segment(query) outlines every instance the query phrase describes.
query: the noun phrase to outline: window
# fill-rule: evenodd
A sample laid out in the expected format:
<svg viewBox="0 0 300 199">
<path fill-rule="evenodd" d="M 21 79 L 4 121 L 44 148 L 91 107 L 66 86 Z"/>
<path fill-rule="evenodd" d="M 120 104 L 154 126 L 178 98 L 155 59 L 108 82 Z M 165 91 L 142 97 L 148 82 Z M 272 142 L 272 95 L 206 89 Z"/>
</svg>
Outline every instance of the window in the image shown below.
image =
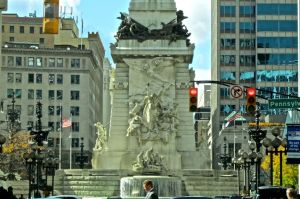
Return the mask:
<svg viewBox="0 0 300 199">
<path fill-rule="evenodd" d="M 79 132 L 79 122 L 72 122 L 72 132 Z"/>
<path fill-rule="evenodd" d="M 42 34 L 43 34 L 43 28 L 41 26 L 39 29 L 39 33 Z"/>
<path fill-rule="evenodd" d="M 63 84 L 63 75 L 61 74 L 57 74 L 56 78 L 57 84 Z"/>
<path fill-rule="evenodd" d="M 255 72 L 251 71 L 244 71 L 246 72 L 241 72 L 240 75 L 240 82 L 245 83 L 250 83 L 255 82 Z"/>
<path fill-rule="evenodd" d="M 15 92 L 15 98 L 17 99 L 21 99 L 22 97 L 22 90 L 20 89 L 16 89 Z"/>
<path fill-rule="evenodd" d="M 221 33 L 235 33 L 235 23 L 233 22 L 221 22 Z"/>
<path fill-rule="evenodd" d="M 79 100 L 80 98 L 80 92 L 78 91 L 71 91 L 71 100 Z"/>
<path fill-rule="evenodd" d="M 240 66 L 255 66 L 255 55 L 241 55 L 240 58 Z"/>
<path fill-rule="evenodd" d="M 220 58 L 220 64 L 224 66 L 235 66 L 235 55 L 221 55 Z"/>
<path fill-rule="evenodd" d="M 257 44 L 258 48 L 296 48 L 298 47 L 297 42 L 297 37 L 258 37 L 257 40 Z"/>
<path fill-rule="evenodd" d="M 2 25 L 2 33 L 6 32 L 5 31 L 4 25 Z"/>
<path fill-rule="evenodd" d="M 231 112 L 235 110 L 235 105 L 220 105 L 220 115 L 224 116 L 228 116 L 228 114 L 233 113 Z"/>
<path fill-rule="evenodd" d="M 42 74 L 36 74 L 36 83 L 42 83 Z"/>
<path fill-rule="evenodd" d="M 27 108 L 27 115 L 29 116 L 33 116 L 34 114 L 34 106 L 32 105 L 28 105 Z"/>
<path fill-rule="evenodd" d="M 22 83 L 22 74 L 20 73 L 16 73 L 15 76 L 15 82 L 18 83 Z"/>
<path fill-rule="evenodd" d="M 9 37 L 9 41 L 12 42 L 14 42 L 14 37 Z"/>
<path fill-rule="evenodd" d="M 259 32 L 263 31 L 268 32 L 268 31 L 277 32 L 297 32 L 297 20 L 258 20 L 257 23 L 257 31 Z"/>
<path fill-rule="evenodd" d="M 61 127 L 60 122 L 56 122 L 56 131 L 60 131 Z"/>
<path fill-rule="evenodd" d="M 234 50 L 235 48 L 235 39 L 229 39 L 225 38 L 227 39 L 221 39 L 221 49 L 224 49 L 222 50 L 227 49 Z"/>
<path fill-rule="evenodd" d="M 20 26 L 20 33 L 24 33 L 24 26 Z"/>
<path fill-rule="evenodd" d="M 220 9 L 221 17 L 235 17 L 235 6 L 221 6 Z"/>
<path fill-rule="evenodd" d="M 32 73 L 28 74 L 28 83 L 34 83 L 34 74 L 30 74 Z"/>
<path fill-rule="evenodd" d="M 22 57 L 17 56 L 16 59 L 16 66 L 22 66 Z"/>
<path fill-rule="evenodd" d="M 33 57 L 29 57 L 28 60 L 28 65 L 29 67 L 33 67 L 34 65 L 34 58 Z"/>
<path fill-rule="evenodd" d="M 14 94 L 14 90 L 12 89 L 7 89 L 7 98 L 12 98 Z"/>
<path fill-rule="evenodd" d="M 14 66 L 14 57 L 12 56 L 8 56 L 8 66 Z"/>
<path fill-rule="evenodd" d="M 48 122 L 48 127 L 50 131 L 54 131 L 55 128 L 54 123 L 55 122 Z M 48 145 L 49 147 L 49 142 Z"/>
<path fill-rule="evenodd" d="M 14 81 L 14 73 L 8 73 L 7 76 L 7 82 L 9 83 L 13 83 Z"/>
<path fill-rule="evenodd" d="M 221 71 L 221 76 L 220 80 L 223 81 L 221 80 L 228 81 L 234 80 L 232 81 L 236 80 L 236 77 L 235 72 L 227 71 L 223 71 L 222 73 Z"/>
<path fill-rule="evenodd" d="M 53 90 L 49 90 L 48 93 L 48 99 L 50 100 L 54 100 L 55 98 L 55 91 Z"/>
<path fill-rule="evenodd" d="M 55 82 L 55 74 L 49 74 L 48 77 L 49 84 L 54 84 Z"/>
<path fill-rule="evenodd" d="M 32 89 L 28 89 L 28 99 L 30 100 L 34 99 L 34 90 Z"/>
<path fill-rule="evenodd" d="M 241 22 L 240 25 L 240 33 L 254 33 L 255 31 L 255 23 L 251 22 Z"/>
<path fill-rule="evenodd" d="M 240 17 L 251 17 L 255 16 L 255 7 L 253 6 L 240 6 Z"/>
<path fill-rule="evenodd" d="M 297 4 L 286 4 L 282 3 L 278 4 L 269 4 L 271 3 L 265 4 L 260 4 L 260 2 L 257 6 L 257 15 L 297 15 Z"/>
<path fill-rule="evenodd" d="M 62 100 L 63 98 L 63 91 L 61 90 L 57 90 L 56 94 L 57 98 L 57 100 Z"/>
<path fill-rule="evenodd" d="M 292 63 L 290 62 L 292 61 L 297 60 L 297 54 L 279 54 L 267 53 L 265 54 L 257 54 L 257 64 L 260 65 L 284 65 Z"/>
<path fill-rule="evenodd" d="M 40 44 L 44 44 L 45 43 L 45 39 L 44 38 L 40 38 L 39 41 Z"/>
<path fill-rule="evenodd" d="M 255 47 L 255 39 L 240 39 L 240 48 L 243 49 L 254 49 Z"/>
<path fill-rule="evenodd" d="M 36 65 L 37 67 L 41 67 L 42 65 L 42 59 L 43 58 L 40 57 L 36 58 Z"/>
<path fill-rule="evenodd" d="M 80 59 L 71 59 L 71 68 L 80 68 Z"/>
<path fill-rule="evenodd" d="M 28 121 L 27 123 L 28 129 L 33 128 L 34 124 L 34 122 L 32 121 Z"/>
<path fill-rule="evenodd" d="M 38 89 L 40 90 L 36 90 L 36 99 L 41 100 L 42 98 L 42 90 Z"/>
<path fill-rule="evenodd" d="M 48 115 L 50 116 L 54 116 L 54 111 L 55 113 L 54 106 L 48 106 Z"/>
<path fill-rule="evenodd" d="M 63 58 L 58 58 L 57 61 L 57 67 L 63 67 Z"/>
<path fill-rule="evenodd" d="M 62 114 L 61 111 L 62 107 L 60 106 L 56 106 L 56 115 L 59 116 Z"/>
<path fill-rule="evenodd" d="M 55 58 L 49 58 L 48 65 L 48 67 L 55 67 Z"/>
<path fill-rule="evenodd" d="M 79 146 L 79 138 L 72 138 L 72 147 L 74 148 L 78 148 Z"/>
<path fill-rule="evenodd" d="M 30 33 L 32 33 L 33 35 L 34 31 L 34 27 L 32 26 L 30 26 Z"/>
<path fill-rule="evenodd" d="M 9 32 L 12 33 L 14 33 L 14 26 L 10 26 L 9 28 Z"/>
<path fill-rule="evenodd" d="M 54 147 L 54 138 L 48 138 L 48 147 Z M 51 128 L 50 126 L 49 128 Z M 49 125 L 49 124 L 48 123 L 48 125 Z M 53 128 L 54 128 L 54 127 L 53 126 Z"/>
<path fill-rule="evenodd" d="M 70 114 L 73 116 L 79 116 L 80 108 L 81 107 L 75 106 L 71 106 L 70 109 Z"/>
</svg>

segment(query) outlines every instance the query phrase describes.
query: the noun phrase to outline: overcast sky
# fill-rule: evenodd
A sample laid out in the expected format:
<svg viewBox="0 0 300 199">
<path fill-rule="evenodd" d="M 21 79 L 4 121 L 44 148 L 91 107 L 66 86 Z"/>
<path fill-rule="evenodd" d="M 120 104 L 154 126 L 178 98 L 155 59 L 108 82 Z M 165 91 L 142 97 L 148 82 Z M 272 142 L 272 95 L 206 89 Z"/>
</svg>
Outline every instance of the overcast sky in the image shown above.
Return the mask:
<svg viewBox="0 0 300 199">
<path fill-rule="evenodd" d="M 106 50 L 106 56 L 110 58 L 109 44 L 115 42 L 114 36 L 120 23 L 120 20 L 116 18 L 119 16 L 119 12 L 128 12 L 128 8 L 130 0 L 60 0 L 61 7 L 63 11 L 65 10 L 66 15 L 70 14 L 72 9 L 72 14 L 76 20 L 78 18 L 78 26 L 81 27 L 81 18 L 83 18 L 84 24 L 84 32 L 83 37 L 87 36 L 87 32 L 99 32 L 105 48 Z M 210 5 L 211 4 L 210 0 L 176 0 L 177 9 L 184 10 L 184 15 L 188 17 L 184 22 L 188 29 L 192 34 L 190 38 L 192 43 L 195 43 L 194 61 L 191 65 L 196 71 L 197 80 L 210 79 L 210 57 L 211 52 L 210 47 L 211 28 L 210 17 L 211 10 Z M 36 10 L 38 18 L 42 16 L 43 4 L 43 0 L 8 0 L 8 13 L 16 13 L 20 16 L 27 16 Z"/>
</svg>

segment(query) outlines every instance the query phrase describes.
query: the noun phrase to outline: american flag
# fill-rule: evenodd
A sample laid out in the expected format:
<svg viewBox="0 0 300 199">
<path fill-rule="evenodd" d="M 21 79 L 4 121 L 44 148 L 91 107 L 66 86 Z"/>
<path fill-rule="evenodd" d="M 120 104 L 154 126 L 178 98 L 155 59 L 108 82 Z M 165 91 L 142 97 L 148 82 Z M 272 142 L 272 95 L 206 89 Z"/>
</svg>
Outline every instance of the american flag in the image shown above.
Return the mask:
<svg viewBox="0 0 300 199">
<path fill-rule="evenodd" d="M 234 114 L 233 116 L 228 119 L 226 124 L 225 127 L 228 127 L 231 122 L 236 120 L 237 119 L 242 117 L 241 113 L 237 112 L 239 113 Z"/>
<path fill-rule="evenodd" d="M 72 126 L 72 122 L 71 119 L 66 118 L 62 120 L 62 128 L 67 128 Z"/>
</svg>

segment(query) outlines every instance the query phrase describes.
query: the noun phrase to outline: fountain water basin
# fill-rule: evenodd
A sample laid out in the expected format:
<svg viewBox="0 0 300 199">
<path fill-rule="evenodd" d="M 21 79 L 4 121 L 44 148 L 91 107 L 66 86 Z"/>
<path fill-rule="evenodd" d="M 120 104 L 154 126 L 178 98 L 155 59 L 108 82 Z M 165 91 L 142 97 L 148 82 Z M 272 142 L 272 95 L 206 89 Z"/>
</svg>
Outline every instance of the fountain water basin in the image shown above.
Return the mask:
<svg viewBox="0 0 300 199">
<path fill-rule="evenodd" d="M 120 185 L 120 195 L 122 198 L 131 197 L 142 197 L 146 195 L 146 194 L 143 188 L 143 182 L 146 180 L 150 180 L 154 183 L 154 188 L 158 194 L 159 197 L 165 197 L 180 196 L 181 194 L 181 180 L 179 177 L 161 176 L 150 176 L 144 175 L 146 176 L 137 176 L 125 177 L 121 178 Z"/>
</svg>

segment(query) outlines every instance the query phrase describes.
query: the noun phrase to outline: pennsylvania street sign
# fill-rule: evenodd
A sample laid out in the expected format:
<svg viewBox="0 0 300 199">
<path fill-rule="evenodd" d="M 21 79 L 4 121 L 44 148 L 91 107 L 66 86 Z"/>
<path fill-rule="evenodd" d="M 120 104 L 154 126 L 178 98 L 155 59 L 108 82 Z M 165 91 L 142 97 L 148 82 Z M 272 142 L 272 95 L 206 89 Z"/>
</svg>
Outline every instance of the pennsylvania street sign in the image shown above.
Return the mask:
<svg viewBox="0 0 300 199">
<path fill-rule="evenodd" d="M 269 100 L 269 109 L 276 109 L 293 108 L 300 108 L 300 99 L 296 98 L 292 98 L 290 99 L 273 99 Z"/>
</svg>

